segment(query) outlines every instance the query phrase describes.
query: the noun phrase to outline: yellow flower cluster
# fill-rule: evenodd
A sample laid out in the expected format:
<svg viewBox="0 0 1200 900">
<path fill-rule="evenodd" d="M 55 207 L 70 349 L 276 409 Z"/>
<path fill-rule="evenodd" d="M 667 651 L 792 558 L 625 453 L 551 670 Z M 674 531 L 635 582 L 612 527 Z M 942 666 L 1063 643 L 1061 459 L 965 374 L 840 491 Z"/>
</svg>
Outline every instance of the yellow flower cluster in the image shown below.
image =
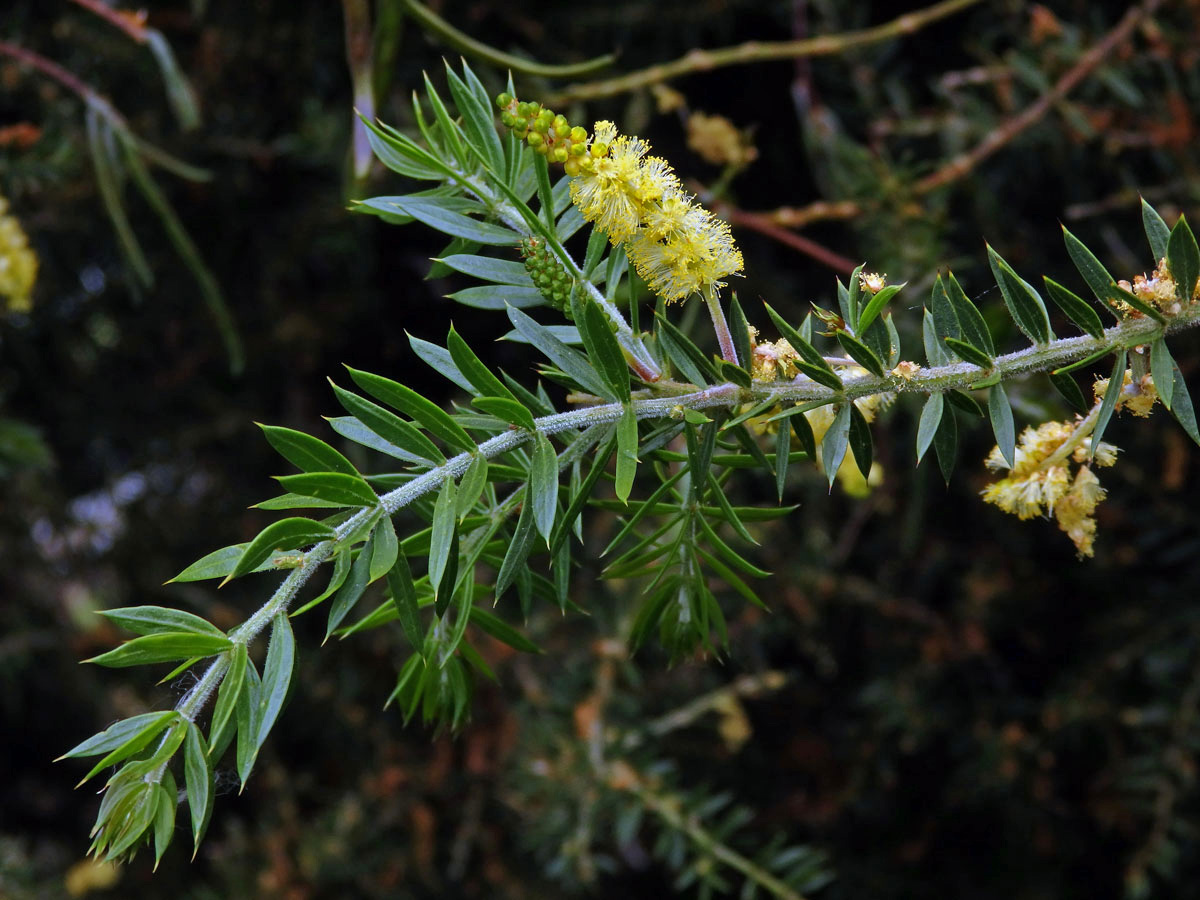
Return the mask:
<svg viewBox="0 0 1200 900">
<path fill-rule="evenodd" d="M 597 121 L 590 146 L 591 165 L 579 172 L 570 183 L 571 198 L 585 218 L 607 233 L 613 245 L 623 243 L 637 272 L 653 292 L 672 302 L 699 292 L 724 286 L 721 279 L 741 271 L 744 261 L 734 242 L 728 225 L 694 203 L 664 159 L 648 156 L 649 144 L 635 137 L 619 135 L 613 122 Z"/>
<path fill-rule="evenodd" d="M 1166 258 L 1163 258 L 1148 278 L 1144 274 L 1135 276 L 1132 281 L 1122 280 L 1117 281 L 1118 286 L 1149 305 L 1160 310 L 1168 315 L 1178 315 L 1182 308 L 1176 294 L 1176 282 L 1170 272 Z M 1113 300 L 1109 303 L 1127 317 L 1142 315 L 1122 300 Z M 1193 297 L 1192 302 L 1197 298 Z"/>
<path fill-rule="evenodd" d="M 8 213 L 8 201 L 0 194 L 0 299 L 6 299 L 6 310 L 16 312 L 27 312 L 32 306 L 31 296 L 38 269 L 38 258 L 29 245 L 28 239 L 18 220 Z"/>
<path fill-rule="evenodd" d="M 1096 406 L 1088 416 L 1071 422 L 1049 422 L 1024 431 L 1015 450 L 1014 464 L 1006 477 L 988 486 L 982 493 L 984 500 L 1024 520 L 1043 514 L 1054 516 L 1060 529 L 1070 537 L 1081 556 L 1092 557 L 1096 525 L 1094 512 L 1106 493 L 1092 469 L 1114 465 L 1119 450 L 1111 444 L 1099 442 L 1093 456 L 1091 432 L 1096 422 L 1098 409 L 1108 388 L 1109 379 L 1095 381 Z M 1115 410 L 1125 409 L 1138 416 L 1147 416 L 1157 397 L 1151 376 L 1147 375 L 1135 381 L 1127 369 Z M 986 460 L 988 468 L 997 472 L 1009 468 L 998 447 L 994 447 Z"/>
</svg>

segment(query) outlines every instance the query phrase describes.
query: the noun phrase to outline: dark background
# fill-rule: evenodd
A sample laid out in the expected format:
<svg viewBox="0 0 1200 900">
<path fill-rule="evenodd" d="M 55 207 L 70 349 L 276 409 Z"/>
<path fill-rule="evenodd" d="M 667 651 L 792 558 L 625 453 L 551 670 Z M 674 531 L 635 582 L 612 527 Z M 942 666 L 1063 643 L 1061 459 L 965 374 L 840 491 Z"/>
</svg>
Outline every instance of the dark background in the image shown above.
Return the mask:
<svg viewBox="0 0 1200 900">
<path fill-rule="evenodd" d="M 1096 558 L 1082 561 L 1051 521 L 1018 522 L 979 501 L 990 434 L 982 421 L 962 435 L 959 468 L 948 488 L 930 462 L 913 469 L 916 406 L 899 402 L 873 432 L 885 479 L 866 499 L 849 498 L 811 471 L 793 473 L 786 498 L 801 508 L 783 523 L 759 530 L 753 560 L 776 574 L 756 587 L 772 609 L 764 615 L 725 591 L 733 641 L 726 658 L 674 664 L 651 647 L 632 659 L 613 647 L 638 586 L 597 582 L 600 564 L 585 556 L 572 593 L 591 616 L 535 616 L 528 627 L 548 652 L 525 660 L 488 648 L 500 684 L 480 687 L 471 726 L 454 739 L 380 711 L 405 650 L 389 628 L 319 650 L 321 623 L 300 618 L 297 687 L 243 794 L 229 781 L 195 863 L 183 832 L 154 876 L 143 853 L 108 895 L 148 897 L 345 897 L 663 895 L 679 867 L 654 855 L 655 817 L 615 838 L 612 826 L 633 802 L 609 797 L 586 777 L 582 732 L 602 694 L 607 727 L 626 733 L 744 675 L 783 672 L 786 683 L 644 743 L 626 761 L 640 771 L 670 762 L 669 790 L 727 791 L 753 815 L 731 844 L 750 854 L 775 834 L 828 854 L 826 898 L 1197 896 L 1196 707 L 1200 686 L 1195 448 L 1168 417 L 1114 422 L 1107 437 L 1123 448 L 1100 513 Z M 163 587 L 163 582 L 206 551 L 251 537 L 270 519 L 247 506 L 272 494 L 269 476 L 286 470 L 252 423 L 282 424 L 333 439 L 321 416 L 339 414 L 326 382 L 348 364 L 399 379 L 446 403 L 451 393 L 409 350 L 404 331 L 440 343 L 451 321 L 490 361 L 524 377 L 532 363 L 498 318 L 442 299 L 463 283 L 423 278 L 445 241 L 418 226 L 394 227 L 348 211 L 349 199 L 414 189 L 382 168 L 356 183 L 348 166 L 352 99 L 341 8 L 335 2 L 148 3 L 148 23 L 165 34 L 203 105 L 201 127 L 182 134 L 167 108 L 162 77 L 147 49 L 73 3 L 10 0 L 0 21 L 0 36 L 59 62 L 111 100 L 139 134 L 214 175 L 206 184 L 155 174 L 224 292 L 248 361 L 235 376 L 196 283 L 143 198 L 127 184 L 126 209 L 156 277 L 152 289 L 134 284 L 95 186 L 78 97 L 0 56 L 0 127 L 30 123 L 38 139 L 0 144 L 0 185 L 42 261 L 33 311 L 0 319 L 0 419 L 35 429 L 43 447 L 2 445 L 0 531 L 0 897 L 67 897 L 65 873 L 83 859 L 97 798 L 71 788 L 82 767 L 48 761 L 116 718 L 170 705 L 188 683 L 153 685 L 154 674 L 77 665 L 121 640 L 94 610 L 145 603 L 186 607 L 231 628 L 273 588 L 269 578 Z M 1084 293 L 1058 237 L 1063 222 L 1123 278 L 1153 267 L 1139 224 L 1138 191 L 1168 219 L 1197 212 L 1195 108 L 1200 94 L 1195 3 L 1166 3 L 1065 99 L 964 177 L 931 194 L 914 194 L 916 180 L 1006 125 L 1118 23 L 1127 4 L 1001 2 L 974 6 L 907 37 L 812 60 L 733 66 L 674 80 L 690 110 L 722 115 L 750 133 L 759 155 L 713 203 L 728 214 L 853 199 L 861 210 L 849 220 L 816 222 L 802 233 L 829 250 L 909 283 L 896 308 L 913 358 L 921 304 L 937 266 L 949 265 L 984 310 L 1001 305 L 986 268 L 985 238 L 1031 282 L 1044 272 Z M 499 48 L 564 63 L 619 49 L 615 73 L 729 44 L 875 26 L 908 7 L 884 4 L 717 2 L 526 4 L 452 0 L 436 7 L 461 29 Z M 747 270 L 737 287 L 753 321 L 759 297 L 799 319 L 810 302 L 833 303 L 834 269 L 763 234 L 736 227 Z M 687 148 L 681 114 L 659 114 L 648 91 L 571 107 L 574 120 L 608 117 L 650 140 L 698 190 L 722 174 Z M 384 121 L 410 126 L 409 92 L 459 54 L 408 22 L 378 108 Z M 1043 378 L 1011 386 L 1019 426 L 1068 415 Z M 562 846 L 583 819 L 599 868 L 588 884 L 588 858 Z M 1193 388 L 1200 343 L 1184 334 L 1171 346 Z M 732 488 L 741 502 L 773 503 L 773 486 L 752 476 Z M 612 536 L 612 517 L 597 513 L 586 525 L 592 556 Z M 519 79 L 525 97 L 564 86 Z M 502 84 L 497 70 L 472 62 L 491 88 Z"/>
</svg>

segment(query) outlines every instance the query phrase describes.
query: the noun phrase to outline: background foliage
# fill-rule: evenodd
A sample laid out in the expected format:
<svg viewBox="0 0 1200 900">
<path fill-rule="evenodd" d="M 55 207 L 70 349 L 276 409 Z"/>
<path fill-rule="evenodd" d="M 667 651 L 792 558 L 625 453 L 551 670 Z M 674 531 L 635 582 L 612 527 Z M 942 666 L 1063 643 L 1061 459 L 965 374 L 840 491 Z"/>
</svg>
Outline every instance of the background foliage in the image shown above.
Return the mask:
<svg viewBox="0 0 1200 900">
<path fill-rule="evenodd" d="M 663 794 L 699 806 L 726 792 L 750 817 L 728 846 L 755 852 L 775 833 L 829 856 L 798 861 L 835 877 L 817 896 L 1183 896 L 1195 874 L 1194 714 L 1199 686 L 1194 448 L 1161 413 L 1145 428 L 1118 419 L 1107 435 L 1125 450 L 1102 511 L 1097 557 L 1083 564 L 1048 522 L 1018 523 L 978 502 L 987 427 L 966 437 L 961 467 L 947 489 L 929 463 L 911 465 L 916 409 L 900 408 L 875 435 L 885 480 L 864 499 L 830 494 L 818 473 L 788 484 L 800 512 L 760 533 L 770 615 L 744 608 L 732 621 L 728 659 L 675 664 L 648 648 L 631 665 L 621 644 L 623 597 L 584 568 L 572 586 L 589 617 L 537 617 L 529 626 L 548 652 L 532 660 L 488 648 L 500 685 L 483 687 L 461 738 L 435 737 L 378 709 L 392 687 L 397 641 L 380 631 L 310 653 L 324 633 L 301 618 L 299 686 L 244 794 L 228 795 L 195 864 L 172 852 L 154 876 L 140 858 L 113 889 L 140 895 L 543 896 L 594 879 L 602 889 L 661 894 L 681 870 L 654 799 L 602 790 L 587 777 L 588 739 L 601 728 L 621 732 L 633 770 L 664 773 Z M 497 367 L 524 372 L 526 352 L 497 338 L 508 324 L 440 299 L 466 282 L 425 278 L 438 236 L 346 214 L 347 199 L 392 190 L 388 172 L 355 184 L 343 10 L 332 4 L 151 4 L 149 23 L 167 37 L 202 104 L 199 127 L 182 132 L 153 54 L 81 7 L 15 2 L 1 37 L 55 59 L 109 98 L 137 134 L 213 175 L 204 182 L 154 175 L 221 289 L 246 352 L 237 376 L 199 281 L 145 196 L 126 184 L 125 209 L 155 281 L 139 283 L 111 225 L 88 155 L 83 108 L 74 96 L 0 58 L 0 124 L 37 129 L 3 131 L 1 186 L 42 260 L 33 312 L 0 322 L 0 416 L 28 439 L 4 444 L 0 699 L 6 739 L 0 747 L 0 895 L 66 895 L 95 806 L 50 759 L 112 719 L 167 705 L 184 689 L 75 665 L 120 639 L 93 611 L 142 603 L 187 606 L 228 628 L 260 601 L 253 582 L 212 589 L 160 585 L 190 559 L 257 533 L 264 519 L 245 505 L 267 495 L 280 464 L 251 423 L 256 419 L 321 433 L 320 416 L 338 414 L 323 380 L 343 364 L 418 380 L 403 330 L 437 341 L 453 323 Z M 795 314 L 834 295 L 830 253 L 886 271 L 921 298 L 937 265 L 950 263 L 967 289 L 989 283 L 983 237 L 1023 272 L 1072 276 L 1056 232 L 1061 220 L 1122 274 L 1147 269 L 1136 205 L 1139 190 L 1165 213 L 1195 211 L 1195 8 L 1166 3 L 1074 88 L 984 161 L 934 191 L 918 187 L 940 164 L 1007 129 L 1119 23 L 1127 4 L 1011 3 L 974 6 L 910 36 L 800 63 L 785 59 L 691 75 L 671 82 L 687 105 L 644 89 L 572 108 L 576 119 L 610 117 L 651 140 L 685 177 L 718 187 L 748 261 L 739 292 Z M 683 56 L 690 49 L 875 26 L 893 13 L 861 4 L 619 3 L 561 12 L 480 2 L 440 7 L 464 31 L 549 62 L 574 62 L 620 47 L 619 72 Z M 403 128 L 407 93 L 452 50 L 407 22 L 378 114 Z M 749 133 L 757 157 L 735 176 L 687 149 L 686 111 L 723 115 Z M 1010 389 L 1021 423 L 1060 413 L 1042 381 Z M 807 219 L 808 254 L 764 233 L 762 213 L 784 204 L 802 212 L 765 217 L 776 227 Z M 1173 351 L 1195 386 L 1196 338 L 1185 335 Z M 746 501 L 770 502 L 773 483 L 739 485 Z M 607 544 L 613 523 L 596 516 L 588 545 Z M 562 88 L 530 79 L 523 94 Z"/>
</svg>

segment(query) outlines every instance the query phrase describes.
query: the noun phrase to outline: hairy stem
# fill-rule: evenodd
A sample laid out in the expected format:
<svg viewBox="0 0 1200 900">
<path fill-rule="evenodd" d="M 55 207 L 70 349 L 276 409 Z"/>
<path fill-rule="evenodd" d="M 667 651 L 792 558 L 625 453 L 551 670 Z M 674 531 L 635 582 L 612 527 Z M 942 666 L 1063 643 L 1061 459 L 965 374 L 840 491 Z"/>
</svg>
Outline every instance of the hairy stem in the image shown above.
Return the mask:
<svg viewBox="0 0 1200 900">
<path fill-rule="evenodd" d="M 378 506 L 362 509 L 337 528 L 335 537 L 310 548 L 300 566 L 290 572 L 268 601 L 229 636 L 237 643 L 249 643 L 269 625 L 277 614 L 286 612 L 303 586 L 349 535 L 359 531 L 372 516 L 393 515 L 423 495 L 437 490 L 445 480 L 463 475 L 477 455 L 492 459 L 530 442 L 538 432 L 548 435 L 613 423 L 620 419 L 626 407 L 621 403 L 602 403 L 584 408 L 535 418 L 536 432 L 514 427 L 481 443 L 474 452 L 464 452 L 380 497 Z M 1002 381 L 1039 371 L 1049 370 L 1103 351 L 1147 343 L 1162 335 L 1200 325 L 1200 303 L 1191 304 L 1164 326 L 1148 318 L 1128 319 L 1106 330 L 1102 338 L 1086 336 L 1067 338 L 997 357 L 990 371 L 966 362 L 924 369 L 907 379 L 892 375 L 881 378 L 870 376 L 846 382 L 841 396 L 851 399 L 887 392 L 929 393 L 957 389 L 969 389 L 998 376 Z M 832 400 L 840 394 L 801 375 L 789 382 L 754 382 L 746 389 L 730 382 L 681 393 L 676 383 L 663 384 L 666 396 L 636 396 L 630 402 L 638 420 L 679 416 L 681 411 L 724 407 L 733 408 L 766 400 L 795 401 Z M 191 721 L 195 719 L 226 673 L 229 661 L 224 654 L 211 663 L 200 679 L 178 704 L 177 710 Z"/>
</svg>

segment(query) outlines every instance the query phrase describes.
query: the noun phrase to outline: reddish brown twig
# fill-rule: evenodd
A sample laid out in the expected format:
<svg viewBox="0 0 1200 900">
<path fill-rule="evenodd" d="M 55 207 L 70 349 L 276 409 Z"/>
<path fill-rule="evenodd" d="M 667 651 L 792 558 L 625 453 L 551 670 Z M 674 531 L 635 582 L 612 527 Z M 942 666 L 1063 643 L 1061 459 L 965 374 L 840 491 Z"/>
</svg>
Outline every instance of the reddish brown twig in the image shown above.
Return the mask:
<svg viewBox="0 0 1200 900">
<path fill-rule="evenodd" d="M 731 224 L 756 231 L 797 250 L 828 266 L 836 271 L 848 274 L 852 272 L 856 265 L 853 261 L 808 238 L 775 224 L 768 214 L 750 212 L 730 208 L 723 211 Z"/>
<path fill-rule="evenodd" d="M 107 100 L 77 76 L 51 60 L 20 45 L 5 41 L 0 41 L 0 55 L 7 55 L 47 76 L 61 84 L 110 121 L 122 128 L 127 127 L 124 119 Z"/>
<path fill-rule="evenodd" d="M 146 13 L 144 9 L 135 13 L 111 8 L 95 0 L 71 0 L 76 4 L 104 19 L 127 35 L 137 43 L 144 44 L 148 39 L 145 27 Z"/>
</svg>

